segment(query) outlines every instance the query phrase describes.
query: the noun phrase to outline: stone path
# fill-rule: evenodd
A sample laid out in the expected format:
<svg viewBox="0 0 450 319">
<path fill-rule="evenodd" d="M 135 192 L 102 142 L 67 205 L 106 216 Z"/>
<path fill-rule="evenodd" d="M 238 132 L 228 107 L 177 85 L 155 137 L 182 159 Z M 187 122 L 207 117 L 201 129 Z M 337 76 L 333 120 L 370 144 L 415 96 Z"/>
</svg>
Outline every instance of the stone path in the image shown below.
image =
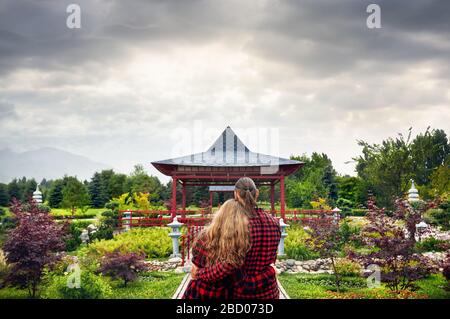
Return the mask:
<svg viewBox="0 0 450 319">
<path fill-rule="evenodd" d="M 189 273 L 185 275 L 181 283 L 172 297 L 172 299 L 181 299 L 191 279 L 190 275 Z M 277 279 L 279 289 L 280 293 L 280 299 L 290 299 L 286 292 Z"/>
</svg>

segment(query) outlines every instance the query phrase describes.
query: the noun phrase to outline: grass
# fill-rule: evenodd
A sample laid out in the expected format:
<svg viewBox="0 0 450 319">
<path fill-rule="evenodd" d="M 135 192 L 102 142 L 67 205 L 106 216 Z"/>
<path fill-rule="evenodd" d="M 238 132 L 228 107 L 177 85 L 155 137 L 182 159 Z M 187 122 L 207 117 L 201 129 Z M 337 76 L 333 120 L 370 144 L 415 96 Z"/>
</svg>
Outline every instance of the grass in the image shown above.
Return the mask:
<svg viewBox="0 0 450 319">
<path fill-rule="evenodd" d="M 123 287 L 120 283 L 115 283 L 113 287 L 113 299 L 170 299 L 180 284 L 185 274 L 179 274 L 171 272 L 153 272 L 145 274 L 138 281 L 127 284 L 127 287 Z"/>
<path fill-rule="evenodd" d="M 112 299 L 170 299 L 180 284 L 185 274 L 180 274 L 172 272 L 149 272 L 140 277 L 137 281 L 128 284 L 127 287 L 123 287 L 122 283 L 118 281 L 111 282 L 113 293 Z M 25 289 L 19 289 L 7 287 L 0 289 L 0 299 L 24 299 L 29 298 L 28 291 Z"/>
<path fill-rule="evenodd" d="M 384 286 L 377 288 L 368 288 L 363 286 L 365 280 L 353 277 L 347 278 L 343 278 L 343 288 L 341 293 L 337 294 L 332 283 L 335 278 L 331 275 L 293 274 L 281 274 L 278 279 L 291 299 L 377 299 L 400 298 L 420 298 L 443 299 L 450 299 L 450 293 L 444 289 L 446 282 L 445 278 L 440 274 L 433 275 L 425 279 L 419 280 L 416 283 L 418 289 L 412 292 L 405 292 L 399 295 L 392 294 L 389 289 Z"/>
<path fill-rule="evenodd" d="M 84 217 L 93 218 L 98 218 L 101 214 L 103 212 L 107 209 L 103 208 L 88 208 L 84 213 L 80 210 L 82 209 L 77 209 L 75 215 L 76 218 Z M 68 216 L 72 216 L 72 212 L 68 209 L 56 208 L 52 208 L 51 210 L 51 214 L 56 217 L 60 217 L 64 216 L 64 217 Z"/>
<path fill-rule="evenodd" d="M 7 287 L 0 289 L 0 299 L 24 299 L 29 298 L 29 295 L 27 290 L 25 289 L 19 289 Z"/>
</svg>

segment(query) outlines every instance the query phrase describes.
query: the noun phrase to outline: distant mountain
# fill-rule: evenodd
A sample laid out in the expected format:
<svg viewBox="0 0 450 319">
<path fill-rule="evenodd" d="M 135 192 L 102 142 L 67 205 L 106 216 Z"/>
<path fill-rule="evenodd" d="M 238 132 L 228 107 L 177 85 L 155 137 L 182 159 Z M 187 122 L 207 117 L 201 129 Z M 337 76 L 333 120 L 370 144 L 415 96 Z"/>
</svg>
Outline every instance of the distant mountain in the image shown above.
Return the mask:
<svg viewBox="0 0 450 319">
<path fill-rule="evenodd" d="M 112 168 L 109 165 L 93 161 L 89 158 L 58 149 L 47 147 L 36 150 L 19 153 L 14 152 L 9 149 L 0 150 L 0 182 L 6 183 L 10 182 L 13 178 L 20 178 L 24 176 L 28 178 L 35 178 L 38 183 L 44 178 L 49 179 L 62 178 L 65 174 L 75 176 L 82 180 L 86 179 L 89 180 L 95 171 Z"/>
</svg>

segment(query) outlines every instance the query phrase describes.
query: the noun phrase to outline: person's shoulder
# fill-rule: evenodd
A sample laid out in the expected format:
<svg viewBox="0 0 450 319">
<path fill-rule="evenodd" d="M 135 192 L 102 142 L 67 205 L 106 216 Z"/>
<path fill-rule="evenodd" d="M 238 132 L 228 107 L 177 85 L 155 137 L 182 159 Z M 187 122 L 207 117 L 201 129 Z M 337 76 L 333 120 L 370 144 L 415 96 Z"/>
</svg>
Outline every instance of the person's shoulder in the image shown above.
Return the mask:
<svg viewBox="0 0 450 319">
<path fill-rule="evenodd" d="M 279 221 L 273 216 L 270 214 L 266 212 L 261 209 L 258 208 L 256 211 L 259 217 L 263 220 L 269 223 L 274 224 L 278 226 L 279 225 Z"/>
</svg>

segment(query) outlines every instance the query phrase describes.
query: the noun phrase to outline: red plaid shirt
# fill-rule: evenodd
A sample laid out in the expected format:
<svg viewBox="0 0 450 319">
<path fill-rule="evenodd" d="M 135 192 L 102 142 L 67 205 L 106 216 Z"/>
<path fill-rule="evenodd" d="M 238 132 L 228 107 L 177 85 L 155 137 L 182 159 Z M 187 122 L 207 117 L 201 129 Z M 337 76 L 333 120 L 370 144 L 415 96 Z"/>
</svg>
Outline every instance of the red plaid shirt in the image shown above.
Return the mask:
<svg viewBox="0 0 450 319">
<path fill-rule="evenodd" d="M 271 265 L 276 262 L 278 244 L 279 244 L 281 233 L 278 221 L 273 217 L 266 213 L 258 209 L 253 217 L 249 218 L 250 237 L 251 241 L 251 247 L 245 259 L 244 265 L 237 269 L 228 264 L 218 264 L 207 267 L 199 265 L 197 276 L 198 280 L 193 280 L 193 285 L 201 286 L 201 291 L 193 294 L 201 295 L 204 293 L 210 298 L 224 298 L 247 299 L 279 299 L 279 293 L 275 270 Z M 199 249 L 195 252 L 193 250 L 193 261 L 196 265 L 198 261 L 206 258 L 206 251 Z M 186 291 L 185 296 L 192 294 L 193 292 Z M 194 253 L 201 253 L 195 258 Z M 232 286 L 230 290 L 230 282 Z"/>
<path fill-rule="evenodd" d="M 231 276 L 227 276 L 213 283 L 198 279 L 190 281 L 183 296 L 183 299 L 232 299 L 232 285 Z M 207 250 L 205 250 L 205 244 L 201 237 L 202 237 L 202 232 L 194 242 L 192 249 L 192 263 L 200 269 L 202 269 L 207 266 Z"/>
</svg>

